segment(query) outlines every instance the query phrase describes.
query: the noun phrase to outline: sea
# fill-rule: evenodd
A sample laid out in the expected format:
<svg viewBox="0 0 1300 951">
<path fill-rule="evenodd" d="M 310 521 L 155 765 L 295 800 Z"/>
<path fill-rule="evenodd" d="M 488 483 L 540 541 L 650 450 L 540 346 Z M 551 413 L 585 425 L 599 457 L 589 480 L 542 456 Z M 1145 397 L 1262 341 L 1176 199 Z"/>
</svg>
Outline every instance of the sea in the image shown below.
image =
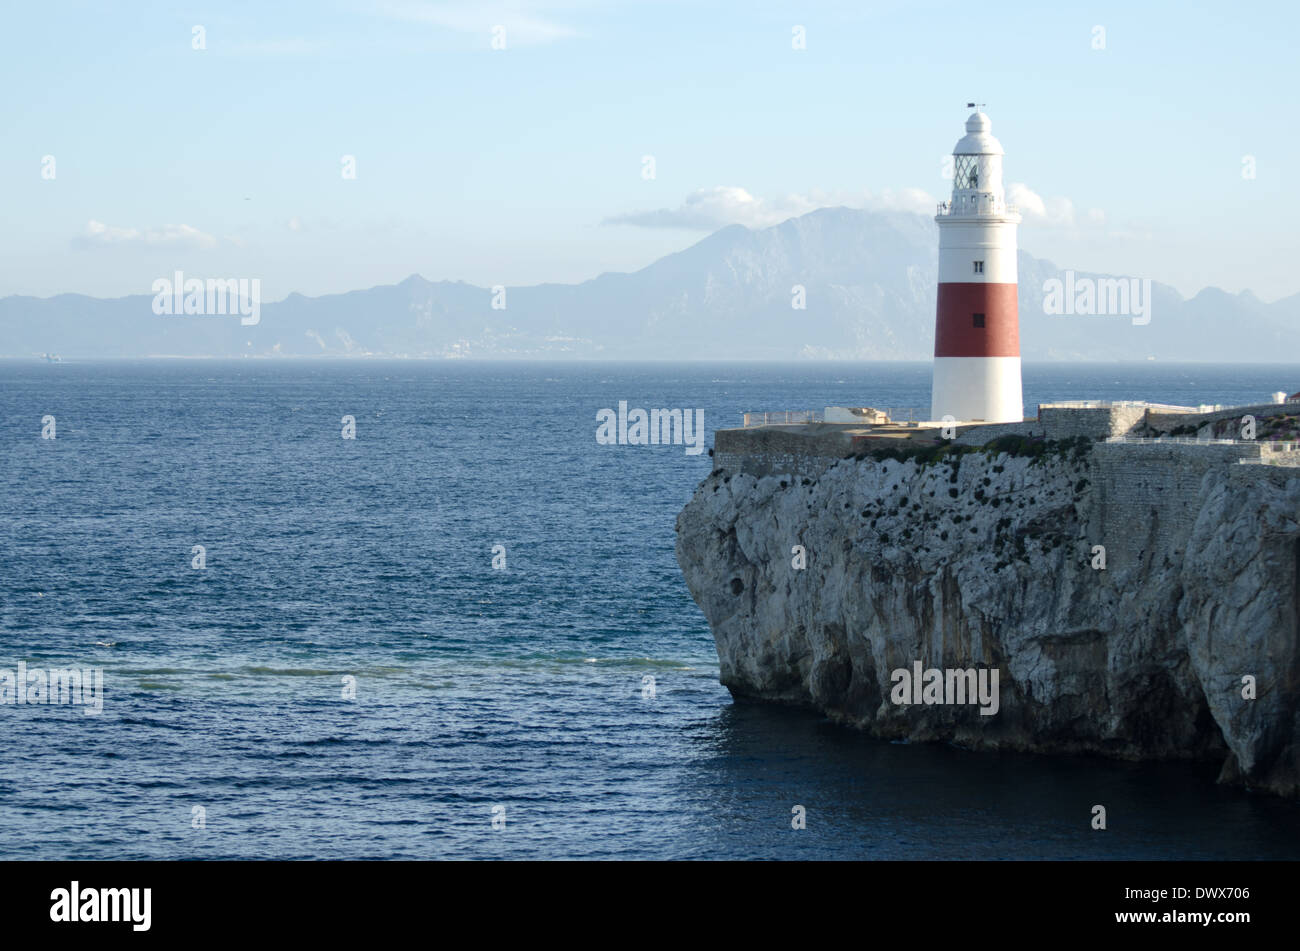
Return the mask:
<svg viewBox="0 0 1300 951">
<path fill-rule="evenodd" d="M 102 670 L 101 712 L 70 704 L 0 704 L 0 859 L 1298 859 L 1300 804 L 1214 784 L 1217 764 L 1121 762 L 1098 757 L 1002 754 L 878 740 L 807 710 L 734 700 L 720 684 L 713 638 L 674 561 L 674 519 L 712 463 L 682 446 L 601 445 L 595 437 L 602 408 L 702 409 L 707 432 L 739 425 L 744 411 L 819 410 L 826 405 L 925 407 L 931 370 L 925 363 L 653 364 L 248 359 L 0 363 L 0 670 L 73 668 Z M 1179 404 L 1246 404 L 1300 389 L 1300 366 L 1025 365 L 1025 406 L 1058 399 L 1136 399 Z M 1091 828 L 1095 804 L 1106 806 L 1107 828 Z"/>
</svg>

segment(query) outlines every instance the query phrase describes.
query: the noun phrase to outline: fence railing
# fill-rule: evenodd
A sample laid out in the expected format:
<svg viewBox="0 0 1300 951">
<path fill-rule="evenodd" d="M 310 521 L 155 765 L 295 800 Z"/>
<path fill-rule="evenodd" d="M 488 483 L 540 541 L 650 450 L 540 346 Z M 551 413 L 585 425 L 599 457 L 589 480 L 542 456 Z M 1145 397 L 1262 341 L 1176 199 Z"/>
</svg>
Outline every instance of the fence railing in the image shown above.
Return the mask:
<svg viewBox="0 0 1300 951">
<path fill-rule="evenodd" d="M 769 425 L 820 423 L 824 421 L 824 412 L 817 410 L 801 411 L 747 412 L 743 414 L 743 426 L 746 428 Z M 881 410 L 891 423 L 912 423 L 930 420 L 930 409 L 926 407 L 897 407 Z M 864 420 L 862 425 L 870 425 Z"/>
<path fill-rule="evenodd" d="M 1086 409 L 1143 408 L 1161 412 L 1183 412 L 1191 414 L 1208 411 L 1216 411 L 1223 407 L 1213 407 L 1208 410 L 1200 407 L 1192 407 L 1170 404 L 1153 403 L 1142 401 L 1072 400 L 1038 403 L 1039 408 Z"/>
<path fill-rule="evenodd" d="M 1264 439 L 1250 440 L 1218 438 L 1172 437 L 1150 437 L 1112 436 L 1104 440 L 1108 443 L 1143 444 L 1153 445 L 1166 444 L 1189 445 L 1222 445 L 1259 447 L 1262 452 L 1292 452 L 1300 448 L 1300 443 L 1293 441 L 1279 441 Z"/>
<path fill-rule="evenodd" d="M 780 424 L 795 424 L 814 423 L 822 421 L 822 411 L 779 411 L 778 412 L 744 413 L 744 428 L 758 426 Z"/>
<path fill-rule="evenodd" d="M 929 421 L 932 415 L 930 407 L 896 407 L 882 410 L 891 422 L 920 422 Z"/>
</svg>

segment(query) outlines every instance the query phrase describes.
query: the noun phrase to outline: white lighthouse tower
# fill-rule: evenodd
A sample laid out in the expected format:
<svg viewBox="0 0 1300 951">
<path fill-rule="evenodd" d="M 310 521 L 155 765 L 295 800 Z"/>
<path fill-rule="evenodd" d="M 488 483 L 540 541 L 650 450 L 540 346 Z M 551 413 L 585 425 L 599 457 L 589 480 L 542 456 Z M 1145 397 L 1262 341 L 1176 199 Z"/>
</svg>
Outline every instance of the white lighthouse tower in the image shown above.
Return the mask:
<svg viewBox="0 0 1300 951">
<path fill-rule="evenodd" d="M 950 416 L 959 421 L 1018 422 L 1023 419 L 1017 300 L 1017 253 L 1016 230 L 1020 217 L 1013 206 L 1006 205 L 1002 176 L 1003 147 L 991 134 L 991 120 L 978 109 L 966 120 L 966 135 L 955 145 L 952 199 L 939 205 L 936 218 L 940 231 L 938 293 L 931 413 L 934 421 Z"/>
</svg>

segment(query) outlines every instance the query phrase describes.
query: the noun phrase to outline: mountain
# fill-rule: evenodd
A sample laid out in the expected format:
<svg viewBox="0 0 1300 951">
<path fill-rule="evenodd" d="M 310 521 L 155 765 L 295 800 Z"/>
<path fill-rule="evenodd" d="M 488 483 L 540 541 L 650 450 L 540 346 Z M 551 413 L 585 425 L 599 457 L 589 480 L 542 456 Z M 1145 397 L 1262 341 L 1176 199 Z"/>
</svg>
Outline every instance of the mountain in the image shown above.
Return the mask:
<svg viewBox="0 0 1300 951">
<path fill-rule="evenodd" d="M 503 309 L 493 309 L 493 291 L 460 282 L 429 282 L 416 274 L 396 284 L 314 298 L 293 294 L 281 302 L 262 304 L 260 323 L 244 327 L 236 317 L 156 316 L 150 294 L 107 300 L 75 295 L 0 298 L 0 357 L 56 353 L 64 357 L 343 355 L 496 358 L 706 359 L 927 359 L 932 355 L 937 265 L 937 227 L 925 216 L 825 208 L 759 231 L 731 225 L 634 273 L 608 273 L 577 285 L 548 284 L 507 288 Z M 1151 283 L 1151 322 L 1140 326 L 1123 316 L 1048 315 L 1044 307 L 1044 282 L 1065 277 L 1054 264 L 1019 252 L 1022 355 L 1028 360 L 1141 360 L 1242 362 L 1283 360 L 1300 312 L 1300 295 L 1267 304 L 1247 292 L 1234 295 L 1210 288 L 1187 300 L 1169 286 Z M 806 309 L 792 307 L 796 284 L 804 289 Z M 1106 277 L 1077 271 L 1075 279 Z"/>
</svg>

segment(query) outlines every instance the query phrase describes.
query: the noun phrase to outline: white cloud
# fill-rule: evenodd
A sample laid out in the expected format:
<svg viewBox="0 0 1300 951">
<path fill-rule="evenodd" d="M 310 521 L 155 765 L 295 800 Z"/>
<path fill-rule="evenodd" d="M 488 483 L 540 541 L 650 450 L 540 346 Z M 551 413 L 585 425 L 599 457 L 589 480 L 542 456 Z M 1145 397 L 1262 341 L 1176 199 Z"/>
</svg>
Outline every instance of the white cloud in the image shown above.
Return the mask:
<svg viewBox="0 0 1300 951">
<path fill-rule="evenodd" d="M 915 188 L 905 188 L 897 190 L 885 189 L 878 195 L 867 195 L 863 203 L 857 204 L 844 202 L 852 207 L 862 207 L 870 210 L 901 211 L 931 215 L 935 213 L 938 200 L 923 189 Z"/>
<path fill-rule="evenodd" d="M 164 225 L 159 228 L 136 229 L 113 226 L 91 219 L 74 242 L 81 247 L 110 247 L 114 246 L 139 247 L 187 247 L 205 249 L 215 247 L 218 243 L 216 238 L 189 225 Z"/>
<path fill-rule="evenodd" d="M 288 231 L 300 234 L 318 233 L 324 231 L 333 231 L 342 227 L 336 219 L 325 217 L 315 217 L 305 218 L 295 214 L 283 220 L 283 225 Z M 372 231 L 377 229 L 381 234 L 398 227 L 399 223 L 395 222 L 368 226 Z"/>
<path fill-rule="evenodd" d="M 382 14 L 396 19 L 421 23 L 465 33 L 480 34 L 485 44 L 491 39 L 493 27 L 504 26 L 507 47 L 544 44 L 579 36 L 578 31 L 555 20 L 547 9 L 556 7 L 569 8 L 573 4 L 536 2 L 525 0 L 381 0 L 375 7 Z"/>
<path fill-rule="evenodd" d="M 1025 223 L 1049 228 L 1074 229 L 1081 224 L 1096 227 L 1104 226 L 1106 219 L 1104 211 L 1094 208 L 1086 210 L 1081 219 L 1076 215 L 1074 203 L 1068 198 L 1059 196 L 1044 198 L 1023 183 L 1010 183 L 1006 190 L 1007 201 L 1017 207 Z"/>
<path fill-rule="evenodd" d="M 764 228 L 820 208 L 844 206 L 871 210 L 915 212 L 932 214 L 937 200 L 921 189 L 885 190 L 879 193 L 863 192 L 855 193 L 814 191 L 807 194 L 793 194 L 775 199 L 758 198 L 739 186 L 714 186 L 693 191 L 678 207 L 622 214 L 606 218 L 603 223 L 653 228 L 676 228 L 710 231 L 732 224 L 739 224 L 751 228 Z"/>
<path fill-rule="evenodd" d="M 742 188 L 733 186 L 714 186 L 693 191 L 678 207 L 618 215 L 604 219 L 607 224 L 623 224 L 654 228 L 680 228 L 704 230 L 713 230 L 736 222 L 751 227 L 762 227 L 775 222 L 776 212 Z"/>
</svg>

